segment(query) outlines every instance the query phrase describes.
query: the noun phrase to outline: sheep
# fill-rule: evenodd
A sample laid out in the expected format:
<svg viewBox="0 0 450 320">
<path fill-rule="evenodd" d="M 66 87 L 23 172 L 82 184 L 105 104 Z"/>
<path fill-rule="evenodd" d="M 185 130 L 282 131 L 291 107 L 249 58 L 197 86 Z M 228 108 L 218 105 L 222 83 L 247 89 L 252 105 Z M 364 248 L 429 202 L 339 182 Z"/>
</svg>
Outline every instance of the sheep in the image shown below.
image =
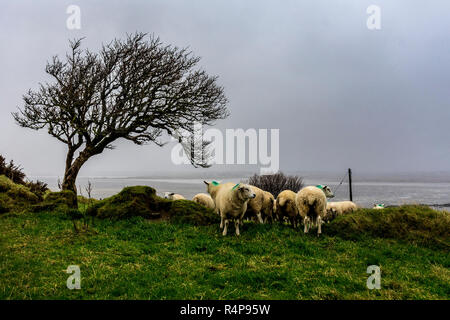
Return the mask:
<svg viewBox="0 0 450 320">
<path fill-rule="evenodd" d="M 263 206 L 261 211 L 261 215 L 265 224 L 267 221 L 273 222 L 276 209 L 275 199 L 273 195 L 270 192 L 264 191 L 264 197 Z"/>
<path fill-rule="evenodd" d="M 239 226 L 242 222 L 242 219 L 247 209 L 247 204 L 249 200 L 254 198 L 257 196 L 249 185 L 238 183 L 239 184 L 228 183 L 220 184 L 215 181 L 210 182 L 204 181 L 207 186 L 207 190 L 214 201 L 216 210 L 219 212 L 221 219 L 220 228 L 223 228 L 223 236 L 227 235 L 229 220 L 234 220 L 236 231 L 236 235 L 240 236 Z"/>
<path fill-rule="evenodd" d="M 256 217 L 261 224 L 265 223 L 264 222 L 262 216 L 262 212 L 264 208 L 265 192 L 265 191 L 257 187 L 250 185 L 251 188 L 255 194 L 255 198 L 250 200 L 247 205 L 247 210 L 245 214 L 246 217 L 251 219 L 255 217 Z"/>
<path fill-rule="evenodd" d="M 337 216 L 353 212 L 354 211 L 358 208 L 356 204 L 354 202 L 350 201 L 342 201 L 340 202 L 328 202 L 327 205 L 327 213 L 324 219 L 325 222 L 329 222 L 337 217 Z"/>
<path fill-rule="evenodd" d="M 213 200 L 209 194 L 201 193 L 199 193 L 192 198 L 192 201 L 202 205 L 206 207 L 214 210 L 215 209 L 215 205 Z"/>
<path fill-rule="evenodd" d="M 322 219 L 326 214 L 326 210 L 327 198 L 332 198 L 334 196 L 331 190 L 328 186 L 319 185 L 315 186 L 311 186 L 305 187 L 298 192 L 296 196 L 296 204 L 299 211 L 300 215 L 303 219 L 304 227 L 304 233 L 308 232 L 311 225 L 316 225 L 318 228 L 317 235 L 319 236 L 321 233 L 321 224 L 323 223 Z"/>
<path fill-rule="evenodd" d="M 376 210 L 383 209 L 385 208 L 385 204 L 374 204 L 373 208 L 371 209 L 378 209 Z"/>
<path fill-rule="evenodd" d="M 294 228 L 296 228 L 298 224 L 298 211 L 295 199 L 296 199 L 296 193 L 290 190 L 284 190 L 277 196 L 276 203 L 276 214 L 281 224 L 286 217 L 291 223 Z"/>
<path fill-rule="evenodd" d="M 174 200 L 185 200 L 185 197 L 179 194 L 176 194 L 172 192 L 165 192 L 164 197 L 165 199 Z"/>
</svg>

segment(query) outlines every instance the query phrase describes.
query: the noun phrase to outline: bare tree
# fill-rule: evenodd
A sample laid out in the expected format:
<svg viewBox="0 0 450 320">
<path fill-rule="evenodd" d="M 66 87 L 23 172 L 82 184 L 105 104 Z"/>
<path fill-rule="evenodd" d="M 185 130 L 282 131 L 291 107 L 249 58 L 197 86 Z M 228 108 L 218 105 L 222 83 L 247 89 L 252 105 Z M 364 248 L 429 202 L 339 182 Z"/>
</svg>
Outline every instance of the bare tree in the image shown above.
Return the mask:
<svg viewBox="0 0 450 320">
<path fill-rule="evenodd" d="M 80 169 L 91 157 L 113 148 L 112 143 L 120 138 L 129 140 L 139 145 L 149 142 L 162 146 L 161 138 L 164 133 L 171 134 L 181 129 L 193 133 L 193 124 L 212 125 L 214 121 L 228 116 L 227 103 L 223 88 L 216 84 L 217 77 L 208 76 L 203 70 L 195 68 L 201 58 L 193 56 L 188 50 L 162 44 L 159 38 L 141 33 L 127 36 L 126 40 L 115 40 L 103 46 L 98 54 L 80 48 L 82 39 L 70 42 L 71 49 L 63 62 L 56 56 L 46 65 L 46 73 L 53 78 L 52 82 L 39 85 L 39 89 L 35 91 L 30 90 L 23 97 L 24 107 L 12 115 L 20 126 L 37 130 L 46 128 L 53 137 L 66 144 L 68 148 L 62 189 L 76 191 L 76 179 Z M 189 159 L 194 166 L 207 166 L 207 162 L 202 163 L 197 157 Z"/>
</svg>

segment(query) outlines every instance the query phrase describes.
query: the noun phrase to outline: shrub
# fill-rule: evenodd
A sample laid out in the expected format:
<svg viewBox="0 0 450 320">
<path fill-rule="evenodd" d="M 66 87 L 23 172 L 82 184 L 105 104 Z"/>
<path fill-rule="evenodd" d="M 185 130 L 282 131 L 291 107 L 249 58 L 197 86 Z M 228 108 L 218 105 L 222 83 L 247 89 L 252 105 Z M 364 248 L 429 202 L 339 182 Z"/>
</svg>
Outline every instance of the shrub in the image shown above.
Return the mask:
<svg viewBox="0 0 450 320">
<path fill-rule="evenodd" d="M 13 182 L 19 184 L 25 184 L 24 179 L 25 179 L 25 175 L 19 165 L 15 165 L 12 159 L 9 163 L 7 163 L 5 158 L 4 157 L 0 155 L 0 175 L 4 175 L 8 178 Z"/>
<path fill-rule="evenodd" d="M 258 175 L 256 174 L 249 178 L 247 183 L 269 192 L 276 198 L 281 191 L 286 190 L 291 190 L 297 193 L 303 186 L 303 180 L 301 177 L 293 175 L 289 176 L 286 175 L 281 172 L 275 174 L 269 175 Z"/>
<path fill-rule="evenodd" d="M 41 181 L 37 180 L 36 182 L 30 181 L 25 184 L 29 189 L 32 192 L 38 196 L 40 200 L 43 200 L 44 196 L 49 189 L 47 184 Z"/>
<path fill-rule="evenodd" d="M 340 216 L 324 227 L 324 234 L 335 235 L 345 239 L 357 240 L 365 237 L 388 238 L 404 240 L 414 244 L 449 249 L 450 247 L 450 214 L 447 212 L 436 211 L 426 206 L 401 206 L 381 210 L 365 209 L 360 209 L 351 214 Z"/>
<path fill-rule="evenodd" d="M 14 164 L 12 159 L 8 164 L 4 157 L 0 155 L 0 175 L 3 175 L 12 181 L 13 183 L 25 186 L 33 193 L 38 196 L 39 200 L 42 200 L 45 193 L 48 189 L 47 184 L 39 180 L 35 182 L 31 181 L 27 182 L 25 181 L 26 175 L 22 172 L 22 168 L 18 165 Z M 0 187 L 0 192 L 3 192 L 1 188 Z"/>
</svg>

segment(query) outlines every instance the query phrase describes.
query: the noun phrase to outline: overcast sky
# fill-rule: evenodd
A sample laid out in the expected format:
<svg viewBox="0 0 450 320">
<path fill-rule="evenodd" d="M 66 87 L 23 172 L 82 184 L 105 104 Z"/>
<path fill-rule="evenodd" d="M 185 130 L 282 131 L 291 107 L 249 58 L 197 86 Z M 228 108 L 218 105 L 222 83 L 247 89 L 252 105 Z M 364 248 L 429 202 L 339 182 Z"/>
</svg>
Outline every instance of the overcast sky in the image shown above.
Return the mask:
<svg viewBox="0 0 450 320">
<path fill-rule="evenodd" d="M 355 170 L 374 172 L 399 171 L 450 171 L 450 1 L 398 0 L 374 1 L 357 0 L 335 1 L 275 1 L 150 0 L 142 1 L 4 1 L 0 13 L 0 89 L 0 154 L 21 164 L 29 175 L 63 175 L 66 147 L 43 131 L 37 132 L 17 126 L 10 114 L 22 105 L 22 94 L 48 79 L 44 71 L 46 61 L 56 54 L 62 55 L 67 51 L 69 39 L 85 37 L 84 46 L 96 51 L 100 44 L 136 31 L 154 33 L 165 43 L 189 48 L 202 58 L 200 64 L 209 74 L 218 75 L 229 99 L 230 118 L 217 122 L 217 128 L 280 128 L 280 170 L 342 171 L 351 166 Z M 143 174 L 157 170 L 179 170 L 170 161 L 171 147 L 136 146 L 129 142 L 119 142 L 116 149 L 91 159 L 79 175 L 124 174 Z M 66 26 L 66 9 L 71 3 L 81 7 L 81 30 L 69 30 Z M 369 30 L 366 25 L 368 15 L 365 10 L 373 3 L 381 8 L 381 30 Z"/>
</svg>

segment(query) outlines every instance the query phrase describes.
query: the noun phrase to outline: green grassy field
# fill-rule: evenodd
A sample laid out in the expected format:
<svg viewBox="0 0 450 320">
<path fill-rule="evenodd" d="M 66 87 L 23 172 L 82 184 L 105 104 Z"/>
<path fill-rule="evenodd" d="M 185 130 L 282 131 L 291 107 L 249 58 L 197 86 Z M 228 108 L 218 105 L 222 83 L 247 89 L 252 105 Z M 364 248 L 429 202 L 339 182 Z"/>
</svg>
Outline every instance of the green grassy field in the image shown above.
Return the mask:
<svg viewBox="0 0 450 320">
<path fill-rule="evenodd" d="M 264 225 L 246 223 L 239 238 L 233 235 L 233 227 L 227 237 L 222 237 L 218 225 L 198 226 L 171 223 L 166 221 L 151 221 L 138 217 L 117 221 L 95 219 L 86 230 L 75 232 L 72 221 L 62 214 L 43 212 L 0 215 L 0 299 L 450 299 L 450 261 L 447 238 L 439 242 L 421 241 L 417 244 L 409 239 L 382 238 L 369 232 L 360 235 L 356 238 L 327 234 L 326 230 L 336 230 L 334 222 L 323 227 L 325 234 L 318 239 L 314 232 L 306 235 L 285 225 Z M 65 271 L 69 265 L 79 265 L 81 270 L 81 290 L 69 290 L 65 285 L 69 275 Z M 369 290 L 366 286 L 368 275 L 366 271 L 368 265 L 378 265 L 381 269 L 381 290 Z M 345 232 L 351 232 L 352 225 L 346 221 Z M 353 225 L 365 227 L 353 218 Z"/>
</svg>

